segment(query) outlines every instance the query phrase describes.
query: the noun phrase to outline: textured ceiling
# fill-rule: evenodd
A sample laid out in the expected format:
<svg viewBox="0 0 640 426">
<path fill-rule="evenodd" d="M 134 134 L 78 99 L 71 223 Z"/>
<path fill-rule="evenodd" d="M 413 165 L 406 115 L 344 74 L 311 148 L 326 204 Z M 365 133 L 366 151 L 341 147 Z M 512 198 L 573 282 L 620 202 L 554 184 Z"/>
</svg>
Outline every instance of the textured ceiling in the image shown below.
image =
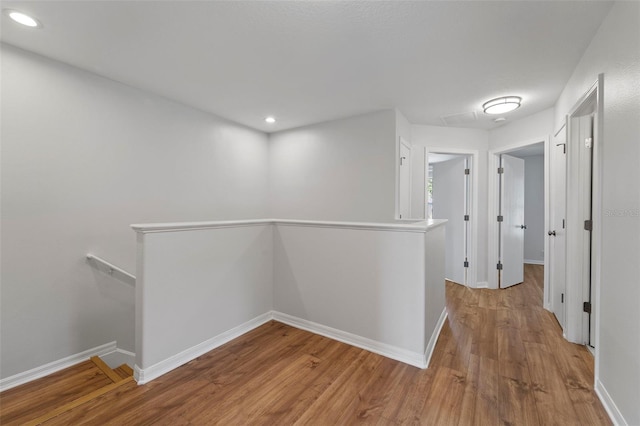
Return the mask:
<svg viewBox="0 0 640 426">
<path fill-rule="evenodd" d="M 27 11 L 42 21 L 44 28 L 37 30 L 22 28 L 2 16 L 2 41 L 103 75 L 261 130 L 270 132 L 387 108 L 398 108 L 413 123 L 444 125 L 441 116 L 478 112 L 478 119 L 462 126 L 487 129 L 497 125 L 480 110 L 482 102 L 501 95 L 517 95 L 523 97 L 523 107 L 507 115 L 509 121 L 552 107 L 612 3 L 595 1 L 401 2 L 334 2 L 78 1 L 2 1 L 2 7 Z M 263 122 L 266 115 L 275 115 L 279 121 L 272 126 Z"/>
</svg>

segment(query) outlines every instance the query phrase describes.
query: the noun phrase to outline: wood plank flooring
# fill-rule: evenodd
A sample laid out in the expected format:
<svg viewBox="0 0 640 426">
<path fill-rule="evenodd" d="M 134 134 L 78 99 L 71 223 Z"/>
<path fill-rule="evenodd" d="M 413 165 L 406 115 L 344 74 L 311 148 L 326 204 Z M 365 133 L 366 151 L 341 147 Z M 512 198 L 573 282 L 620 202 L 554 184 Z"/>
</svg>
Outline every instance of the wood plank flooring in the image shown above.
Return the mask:
<svg viewBox="0 0 640 426">
<path fill-rule="evenodd" d="M 565 342 L 553 315 L 542 308 L 542 266 L 526 265 L 524 283 L 504 290 L 472 290 L 453 283 L 446 283 L 448 318 L 435 349 L 430 368 L 423 370 L 273 321 L 145 385 L 126 384 L 46 421 L 46 425 L 106 424 L 229 425 L 299 425 L 368 424 L 388 425 L 405 424 L 445 425 L 606 425 L 611 424 L 593 389 L 593 360 L 585 348 Z M 37 385 L 28 384 L 9 398 L 0 393 L 2 412 L 17 401 L 40 391 Z M 41 412 L 33 406 L 33 419 Z M 90 373 L 86 385 L 92 386 Z"/>
</svg>

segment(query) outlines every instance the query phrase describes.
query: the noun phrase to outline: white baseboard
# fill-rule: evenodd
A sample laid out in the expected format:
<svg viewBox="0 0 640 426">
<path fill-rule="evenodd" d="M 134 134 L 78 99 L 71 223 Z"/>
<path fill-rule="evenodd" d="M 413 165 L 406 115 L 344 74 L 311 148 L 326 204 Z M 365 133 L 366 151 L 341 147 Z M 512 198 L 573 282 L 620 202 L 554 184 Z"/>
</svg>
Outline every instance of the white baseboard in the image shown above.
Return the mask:
<svg viewBox="0 0 640 426">
<path fill-rule="evenodd" d="M 257 317 L 227 331 L 183 351 L 149 367 L 143 369 L 136 365 L 134 367 L 134 377 L 138 384 L 145 384 L 162 375 L 226 343 L 264 324 L 272 319 L 271 311 Z"/>
<path fill-rule="evenodd" d="M 594 389 L 614 425 L 621 426 L 627 426 L 628 424 L 624 418 L 613 400 L 600 380 L 596 378 L 596 381 Z"/>
<path fill-rule="evenodd" d="M 445 323 L 448 315 L 448 313 L 445 306 L 439 318 L 435 328 L 431 336 L 426 349 L 425 354 L 425 369 L 429 364 L 434 350 L 441 331 L 441 330 Z"/>
<path fill-rule="evenodd" d="M 524 259 L 524 263 L 527 264 L 540 265 L 544 265 L 544 261 L 536 260 Z"/>
<path fill-rule="evenodd" d="M 113 369 L 118 367 L 123 364 L 127 364 L 132 369 L 135 364 L 135 353 L 118 348 L 114 351 L 101 356 L 101 358 L 109 367 Z"/>
<path fill-rule="evenodd" d="M 93 356 L 100 356 L 117 351 L 116 342 L 114 341 L 61 359 L 0 380 L 0 392 L 4 391 L 51 374 L 79 363 L 87 360 Z"/>
<path fill-rule="evenodd" d="M 476 288 L 481 289 L 488 289 L 489 287 L 488 282 L 484 281 L 480 282 L 477 282 Z"/>
<path fill-rule="evenodd" d="M 398 361 L 424 369 L 427 365 L 425 355 L 380 342 L 340 330 L 303 319 L 279 312 L 272 311 L 273 319 L 282 323 L 336 340 Z"/>
</svg>

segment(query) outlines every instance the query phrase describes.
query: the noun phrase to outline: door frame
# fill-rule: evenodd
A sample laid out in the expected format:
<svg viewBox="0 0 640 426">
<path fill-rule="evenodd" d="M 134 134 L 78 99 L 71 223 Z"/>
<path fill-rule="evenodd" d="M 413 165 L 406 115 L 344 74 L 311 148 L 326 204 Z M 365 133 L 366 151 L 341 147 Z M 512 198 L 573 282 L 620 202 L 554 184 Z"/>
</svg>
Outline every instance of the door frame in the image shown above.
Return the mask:
<svg viewBox="0 0 640 426">
<path fill-rule="evenodd" d="M 408 188 L 410 212 L 412 204 L 411 202 L 412 196 L 412 172 L 413 154 L 412 145 L 404 138 L 401 136 L 397 138 L 396 151 L 396 177 L 395 216 L 395 220 L 402 221 L 416 221 L 421 219 L 411 218 L 411 214 L 406 218 L 400 218 L 400 205 L 401 201 L 400 198 L 401 186 L 400 172 L 401 150 L 402 145 L 409 149 L 410 154 L 409 163 L 409 190 Z"/>
<path fill-rule="evenodd" d="M 428 169 L 428 157 L 430 153 L 454 154 L 471 156 L 472 160 L 472 164 L 470 174 L 471 179 L 470 210 L 470 227 L 469 236 L 471 243 L 469 246 L 470 252 L 468 253 L 469 265 L 469 269 L 467 272 L 467 279 L 466 286 L 472 288 L 486 288 L 486 283 L 480 283 L 478 280 L 478 249 L 479 245 L 478 236 L 478 220 L 479 164 L 480 156 L 478 150 L 461 149 L 444 147 L 426 146 L 426 166 Z M 426 175 L 424 184 L 426 192 Z"/>
<path fill-rule="evenodd" d="M 492 289 L 498 289 L 498 274 L 497 265 L 499 258 L 499 242 L 497 217 L 499 209 L 499 180 L 497 170 L 499 166 L 499 156 L 535 144 L 544 143 L 544 229 L 548 229 L 550 214 L 549 192 L 550 154 L 550 136 L 546 135 L 531 139 L 520 141 L 498 149 L 488 151 L 488 168 L 489 172 L 488 181 L 488 262 L 487 266 L 488 276 L 488 287 Z M 549 268 L 544 267 L 544 288 L 543 305 L 545 309 L 551 310 L 549 284 Z M 545 234 L 545 245 L 544 262 L 546 267 L 549 263 L 547 246 L 549 237 Z"/>
<path fill-rule="evenodd" d="M 565 338 L 571 342 L 586 345 L 588 341 L 588 327 L 584 327 L 584 313 L 582 307 L 584 301 L 583 284 L 580 279 L 585 261 L 582 251 L 583 238 L 578 231 L 584 218 L 578 206 L 581 201 L 582 193 L 575 199 L 569 197 L 570 192 L 578 190 L 575 186 L 579 181 L 578 155 L 571 145 L 572 139 L 573 119 L 582 115 L 583 108 L 595 100 L 594 139 L 592 158 L 592 225 L 591 238 L 592 244 L 591 259 L 591 284 L 594 288 L 595 298 L 595 356 L 597 361 L 599 353 L 601 265 L 602 217 L 602 161 L 603 139 L 603 106 L 604 74 L 599 74 L 597 81 L 580 97 L 566 116 L 565 127 L 567 143 L 567 206 L 566 210 L 567 222 L 566 247 L 566 297 Z M 595 377 L 598 377 L 599 369 L 596 361 L 595 366 Z"/>
</svg>

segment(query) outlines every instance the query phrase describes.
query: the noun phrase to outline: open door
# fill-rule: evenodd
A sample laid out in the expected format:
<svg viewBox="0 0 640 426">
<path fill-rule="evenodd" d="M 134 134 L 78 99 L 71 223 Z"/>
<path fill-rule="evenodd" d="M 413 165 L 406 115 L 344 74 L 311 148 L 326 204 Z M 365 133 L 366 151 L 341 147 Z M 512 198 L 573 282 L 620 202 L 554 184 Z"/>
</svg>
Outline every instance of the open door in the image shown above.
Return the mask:
<svg viewBox="0 0 640 426">
<path fill-rule="evenodd" d="M 551 148 L 551 166 L 550 177 L 551 181 L 550 212 L 550 228 L 548 232 L 549 266 L 550 287 L 552 292 L 552 310 L 564 331 L 565 325 L 566 264 L 566 254 L 565 250 L 566 242 L 566 135 L 564 130 L 556 138 Z"/>
<path fill-rule="evenodd" d="M 499 269 L 499 287 L 504 288 L 524 282 L 524 231 L 526 227 L 524 223 L 524 160 L 504 154 L 499 157 L 501 164 L 500 168 L 501 176 L 500 181 L 499 230 L 500 252 Z"/>
<path fill-rule="evenodd" d="M 465 274 L 468 263 L 466 250 L 467 244 L 466 232 L 468 222 L 467 199 L 469 174 L 465 172 L 468 160 L 464 155 L 446 161 L 433 163 L 432 169 L 433 219 L 447 219 L 445 248 L 446 252 L 445 263 L 445 277 L 449 280 L 461 284 L 466 284 Z"/>
</svg>

